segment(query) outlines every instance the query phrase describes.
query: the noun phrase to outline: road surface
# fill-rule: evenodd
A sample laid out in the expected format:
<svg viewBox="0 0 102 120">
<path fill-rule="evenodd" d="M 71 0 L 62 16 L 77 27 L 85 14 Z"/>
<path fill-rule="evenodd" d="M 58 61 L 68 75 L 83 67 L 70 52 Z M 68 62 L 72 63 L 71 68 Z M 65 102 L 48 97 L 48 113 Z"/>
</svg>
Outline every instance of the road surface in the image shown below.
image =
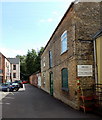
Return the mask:
<svg viewBox="0 0 102 120">
<path fill-rule="evenodd" d="M 2 117 L 5 118 L 91 118 L 99 119 L 100 117 L 94 114 L 90 113 L 83 113 L 83 111 L 79 111 L 75 110 L 67 105 L 58 100 L 51 96 L 47 93 L 40 89 L 33 86 L 29 84 L 25 84 L 25 88 L 21 89 L 17 92 L 11 92 L 6 95 L 2 100 L 0 105 L 2 105 Z"/>
</svg>

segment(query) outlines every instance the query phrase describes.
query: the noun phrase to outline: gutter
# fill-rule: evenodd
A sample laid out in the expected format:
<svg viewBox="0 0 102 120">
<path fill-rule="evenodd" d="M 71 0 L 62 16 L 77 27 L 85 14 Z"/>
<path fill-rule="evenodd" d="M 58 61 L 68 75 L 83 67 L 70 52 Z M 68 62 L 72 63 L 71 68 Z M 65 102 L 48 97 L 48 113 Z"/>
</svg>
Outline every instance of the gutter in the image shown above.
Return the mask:
<svg viewBox="0 0 102 120">
<path fill-rule="evenodd" d="M 95 69 L 95 82 L 97 85 L 98 81 L 98 77 L 97 70 L 97 65 L 96 52 L 96 40 L 95 38 L 93 42 L 94 44 L 94 59 L 95 63 L 94 61 Z"/>
</svg>

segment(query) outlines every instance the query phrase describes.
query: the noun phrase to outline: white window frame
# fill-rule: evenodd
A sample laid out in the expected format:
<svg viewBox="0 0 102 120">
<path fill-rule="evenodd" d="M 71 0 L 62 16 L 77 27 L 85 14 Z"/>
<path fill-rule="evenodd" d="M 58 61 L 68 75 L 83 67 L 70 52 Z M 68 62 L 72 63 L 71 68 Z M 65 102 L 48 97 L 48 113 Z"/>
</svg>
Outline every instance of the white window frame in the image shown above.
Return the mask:
<svg viewBox="0 0 102 120">
<path fill-rule="evenodd" d="M 67 33 L 68 35 L 67 30 L 65 30 L 61 36 L 61 54 L 62 54 L 68 50 L 67 41 L 68 43 L 68 38 L 67 35 L 68 37 Z M 64 44 L 66 45 L 64 49 L 63 47 L 63 43 Z"/>
<path fill-rule="evenodd" d="M 45 64 L 45 56 L 43 59 L 43 67 L 47 66 Z"/>
</svg>

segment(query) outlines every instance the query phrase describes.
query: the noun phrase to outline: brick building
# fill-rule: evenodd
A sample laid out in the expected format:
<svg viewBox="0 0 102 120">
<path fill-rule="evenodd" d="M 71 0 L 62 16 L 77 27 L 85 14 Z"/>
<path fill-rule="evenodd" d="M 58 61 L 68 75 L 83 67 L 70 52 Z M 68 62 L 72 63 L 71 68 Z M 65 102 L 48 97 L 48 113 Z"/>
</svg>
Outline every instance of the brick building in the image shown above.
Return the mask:
<svg viewBox="0 0 102 120">
<path fill-rule="evenodd" d="M 0 83 L 8 82 L 12 82 L 10 81 L 14 82 L 16 80 L 20 80 L 20 59 L 18 58 L 6 58 L 0 51 Z"/>
<path fill-rule="evenodd" d="M 41 86 L 41 73 L 39 72 L 37 72 L 33 74 L 29 77 L 29 81 L 30 83 L 31 84 L 35 86 L 40 88 Z"/>
<path fill-rule="evenodd" d="M 4 65 L 5 67 L 4 61 L 5 57 L 1 54 L 3 53 L 0 53 L 0 82 L 1 84 L 4 80 L 4 73 L 5 75 L 4 70 Z"/>
<path fill-rule="evenodd" d="M 81 96 L 85 96 L 88 97 L 93 95 L 94 94 L 93 87 L 96 83 L 95 70 L 96 72 L 95 63 L 95 57 L 93 35 L 102 28 L 102 4 L 101 0 L 98 0 L 94 2 L 85 2 L 85 0 L 78 0 L 74 2 L 73 2 L 68 9 L 62 19 L 53 33 L 50 39 L 45 47 L 44 51 L 41 57 L 41 71 L 42 83 L 41 88 L 55 97 L 59 99 L 72 107 L 76 109 L 79 109 L 82 105 L 82 107 L 86 109 L 85 106 L 83 107 L 83 100 L 80 100 Z"/>
<path fill-rule="evenodd" d="M 10 62 L 0 51 L 0 83 L 6 82 L 10 81 Z"/>
</svg>

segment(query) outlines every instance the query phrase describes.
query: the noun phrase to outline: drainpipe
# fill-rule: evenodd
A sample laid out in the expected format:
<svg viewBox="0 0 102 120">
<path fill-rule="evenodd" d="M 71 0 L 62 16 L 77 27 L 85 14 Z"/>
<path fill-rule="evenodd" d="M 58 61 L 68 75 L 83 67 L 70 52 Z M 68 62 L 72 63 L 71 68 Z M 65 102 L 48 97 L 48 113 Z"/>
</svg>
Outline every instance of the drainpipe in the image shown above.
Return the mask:
<svg viewBox="0 0 102 120">
<path fill-rule="evenodd" d="M 97 84 L 98 83 L 97 70 L 97 62 L 96 58 L 97 60 L 96 53 L 96 39 L 94 39 L 94 57 L 95 65 L 94 63 L 95 67 L 95 83 Z"/>
</svg>

